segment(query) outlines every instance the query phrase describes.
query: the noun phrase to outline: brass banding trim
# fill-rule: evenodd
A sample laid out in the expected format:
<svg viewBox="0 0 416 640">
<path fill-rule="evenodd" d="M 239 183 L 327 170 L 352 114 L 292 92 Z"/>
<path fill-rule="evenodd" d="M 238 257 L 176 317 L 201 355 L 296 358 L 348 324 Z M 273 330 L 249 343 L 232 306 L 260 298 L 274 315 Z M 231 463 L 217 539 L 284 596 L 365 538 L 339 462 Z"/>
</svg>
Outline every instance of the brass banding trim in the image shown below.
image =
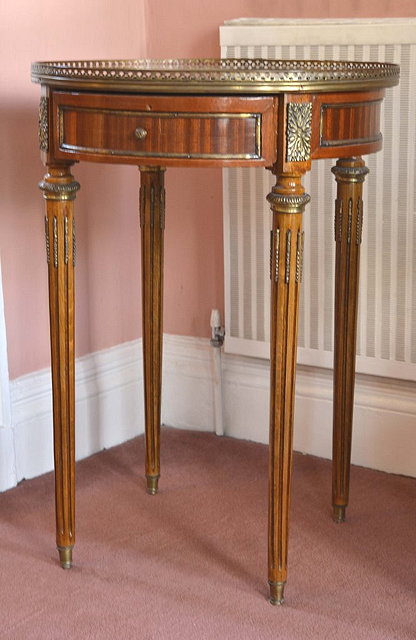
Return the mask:
<svg viewBox="0 0 416 640">
<path fill-rule="evenodd" d="M 63 146 L 60 146 L 60 150 L 67 152 L 94 153 L 98 155 L 117 156 L 124 156 L 144 158 L 189 159 L 217 159 L 240 160 L 261 160 L 262 156 L 258 154 L 243 154 L 191 153 L 170 153 L 148 152 L 133 151 L 118 149 L 110 150 L 106 150 L 89 147 L 81 147 L 73 145 L 67 145 Z"/>
<path fill-rule="evenodd" d="M 80 189 L 80 185 L 77 181 L 65 182 L 66 183 L 51 182 L 47 180 L 43 180 L 38 183 L 39 188 L 43 191 L 43 195 L 45 199 L 50 200 L 57 200 L 61 201 L 70 200 L 74 200 L 76 196 L 76 192 Z"/>
<path fill-rule="evenodd" d="M 369 90 L 392 87 L 398 84 L 399 76 L 372 78 L 358 80 L 340 80 L 331 82 L 327 80 L 308 82 L 286 80 L 268 84 L 260 81 L 241 83 L 214 81 L 206 81 L 205 84 L 179 81 L 166 83 L 160 82 L 135 82 L 127 83 L 96 82 L 86 79 L 69 80 L 65 78 L 54 78 L 48 82 L 47 76 L 32 76 L 32 80 L 46 85 L 50 84 L 57 88 L 67 88 L 84 90 L 135 93 L 139 91 L 145 93 L 157 93 L 183 95 L 206 95 L 207 93 L 221 95 L 235 94 L 272 95 L 278 92 L 304 92 L 325 93 L 333 91 L 346 91 Z"/>
<path fill-rule="evenodd" d="M 310 196 L 306 193 L 299 195 L 294 195 L 277 193 L 272 190 L 272 192 L 268 194 L 266 198 L 274 212 L 275 211 L 281 213 L 302 213 L 306 205 L 310 200 Z"/>
<path fill-rule="evenodd" d="M 335 175 L 336 182 L 345 182 L 352 183 L 356 182 L 360 183 L 364 182 L 366 176 L 369 172 L 369 168 L 366 166 L 338 166 L 338 164 L 331 168 L 331 172 Z"/>
<path fill-rule="evenodd" d="M 320 147 L 336 147 L 341 146 L 345 147 L 349 145 L 353 146 L 359 144 L 369 144 L 382 141 L 382 136 L 381 132 L 375 136 L 369 137 L 350 139 L 339 139 L 337 140 L 320 142 Z"/>
</svg>

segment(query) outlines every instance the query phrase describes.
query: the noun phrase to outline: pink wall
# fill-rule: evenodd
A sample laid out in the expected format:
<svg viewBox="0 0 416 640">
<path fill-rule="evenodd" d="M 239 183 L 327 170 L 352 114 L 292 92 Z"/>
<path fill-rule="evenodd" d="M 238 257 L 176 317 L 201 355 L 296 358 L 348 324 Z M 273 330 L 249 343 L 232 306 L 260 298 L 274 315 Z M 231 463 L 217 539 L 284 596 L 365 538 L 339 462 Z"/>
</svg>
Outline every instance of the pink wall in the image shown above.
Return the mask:
<svg viewBox="0 0 416 640">
<path fill-rule="evenodd" d="M 30 63 L 35 60 L 99 57 L 144 57 L 146 49 L 144 10 L 144 0 L 123 0 L 123 12 L 119 4 L 107 0 L 77 0 L 59 5 L 51 0 L 1 2 L 0 31 L 0 46 L 2 55 L 1 110 L 0 124 L 1 182 L 0 248 L 2 264 L 10 374 L 12 378 L 49 365 L 47 293 L 47 274 L 43 233 L 44 205 L 37 183 L 45 173 L 39 157 L 37 134 L 39 86 L 30 83 Z M 82 185 L 77 201 L 78 263 L 76 278 L 77 322 L 77 353 L 82 354 L 95 349 L 128 340 L 138 336 L 132 317 L 139 314 L 139 259 L 137 255 L 136 192 L 138 181 L 135 168 L 100 167 L 84 165 L 74 167 L 74 173 Z"/>
<path fill-rule="evenodd" d="M 147 4 L 148 57 L 215 57 L 219 55 L 218 27 L 226 20 L 240 17 L 287 18 L 391 17 L 416 16 L 416 8 L 414 0 L 346 0 L 342 2 L 335 0 L 292 0 L 288 2 L 284 0 L 208 0 L 204 1 L 186 0 L 174 0 L 170 3 L 163 0 L 150 0 Z"/>
<path fill-rule="evenodd" d="M 414 0 L 377 0 L 336 2 L 329 0 L 293 0 L 289 3 L 278 0 L 212 0 L 203 3 L 192 0 L 123 0 L 117 3 L 103 0 L 78 0 L 57 6 L 52 0 L 16 0 L 1 5 L 0 36 L 2 58 L 1 111 L 0 123 L 1 185 L 0 247 L 2 263 L 10 373 L 12 378 L 49 365 L 46 265 L 43 234 L 43 202 L 36 186 L 44 171 L 39 159 L 37 139 L 37 111 L 39 87 L 30 83 L 29 68 L 32 60 L 76 58 L 218 56 L 218 26 L 226 19 L 237 17 L 375 17 L 415 15 Z M 83 354 L 130 340 L 140 335 L 139 232 L 136 213 L 138 176 L 134 168 L 90 165 L 74 166 L 74 172 L 82 187 L 76 202 L 78 254 L 76 303 L 77 309 L 77 355 Z M 208 335 L 210 308 L 223 306 L 222 220 L 221 211 L 221 173 L 214 170 L 169 170 L 167 176 L 165 332 L 204 337 Z"/>
</svg>

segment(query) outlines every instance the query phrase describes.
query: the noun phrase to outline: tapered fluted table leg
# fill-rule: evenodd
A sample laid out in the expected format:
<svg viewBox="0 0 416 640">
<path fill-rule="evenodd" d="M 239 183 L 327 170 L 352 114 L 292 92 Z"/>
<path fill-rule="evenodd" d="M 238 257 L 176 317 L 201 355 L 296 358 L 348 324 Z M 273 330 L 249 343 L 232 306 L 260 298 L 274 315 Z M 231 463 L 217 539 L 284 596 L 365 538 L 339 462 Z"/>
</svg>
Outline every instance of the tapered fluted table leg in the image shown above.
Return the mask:
<svg viewBox="0 0 416 640">
<path fill-rule="evenodd" d="M 304 192 L 299 174 L 283 174 L 278 177 L 276 185 L 268 197 L 273 214 L 273 222 L 271 242 L 271 368 L 269 494 L 269 569 L 270 603 L 275 604 L 282 604 L 284 600 L 284 587 L 287 577 L 288 526 L 293 446 L 292 442 L 296 359 L 298 302 L 300 284 L 302 276 L 303 245 L 302 216 L 305 206 L 310 198 Z"/>
<path fill-rule="evenodd" d="M 72 564 L 72 550 L 75 540 L 75 445 L 74 334 L 74 277 L 75 245 L 73 219 L 73 204 L 79 185 L 73 178 L 68 166 L 49 166 L 49 171 L 39 185 L 46 201 L 45 230 L 49 279 L 49 294 L 53 404 L 55 478 L 56 524 L 56 537 L 61 566 L 69 569 Z"/>
<path fill-rule="evenodd" d="M 143 311 L 143 348 L 144 368 L 146 471 L 147 492 L 151 494 L 157 494 L 160 474 L 160 432 L 161 410 L 162 348 L 163 314 L 163 243 L 165 208 L 164 169 L 157 167 L 140 167 L 141 180 L 140 195 L 140 214 L 142 253 L 142 289 Z"/>
<path fill-rule="evenodd" d="M 332 493 L 333 517 L 336 522 L 344 522 L 349 495 L 350 468 L 355 372 L 355 364 L 360 250 L 363 214 L 362 191 L 363 183 L 368 170 L 361 158 L 345 158 L 337 161 L 336 166 L 332 168 L 337 182 L 337 192 L 335 222 L 336 259 L 335 290 L 334 377 L 333 432 L 333 484 Z"/>
</svg>

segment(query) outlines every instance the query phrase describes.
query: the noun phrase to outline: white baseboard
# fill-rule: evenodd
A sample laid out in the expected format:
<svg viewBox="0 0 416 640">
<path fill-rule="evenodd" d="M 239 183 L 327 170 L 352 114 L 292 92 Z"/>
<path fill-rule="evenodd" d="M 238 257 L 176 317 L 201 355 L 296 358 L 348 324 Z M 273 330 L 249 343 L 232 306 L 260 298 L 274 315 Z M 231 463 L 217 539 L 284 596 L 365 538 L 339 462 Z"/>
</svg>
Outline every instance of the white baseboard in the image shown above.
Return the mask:
<svg viewBox="0 0 416 640">
<path fill-rule="evenodd" d="M 15 465 L 16 461 L 14 445 L 14 432 L 12 428 L 0 426 L 0 492 L 17 485 L 17 481 L 16 467 Z"/>
<path fill-rule="evenodd" d="M 144 431 L 141 344 L 137 341 L 126 343 L 76 359 L 76 458 L 81 459 L 106 448 L 112 447 L 136 436 Z M 51 381 L 50 369 L 30 373 L 11 382 L 12 425 L 14 433 L 17 482 L 48 472 L 53 468 L 52 412 Z"/>
<path fill-rule="evenodd" d="M 353 464 L 398 474 L 416 476 L 416 386 L 415 382 L 357 375 L 355 396 L 352 459 Z M 269 367 L 266 361 L 234 356 L 226 356 L 224 370 L 225 422 L 227 435 L 268 443 L 268 433 Z M 297 375 L 295 410 L 294 448 L 298 451 L 330 459 L 332 455 L 332 371 L 299 365 Z"/>
<path fill-rule="evenodd" d="M 125 441 L 143 432 L 144 427 L 141 341 L 137 340 L 80 358 L 76 364 L 76 457 L 80 459 Z M 414 383 L 363 376 L 357 376 L 353 449 L 352 455 L 353 463 L 394 473 L 416 476 L 416 396 Z M 53 466 L 51 394 L 50 370 L 42 370 L 22 377 L 11 382 L 12 427 L 0 430 L 1 459 L 0 490 L 5 490 L 25 478 L 30 478 L 51 470 Z M 171 426 L 195 430 L 214 431 L 214 373 L 213 350 L 208 339 L 164 335 L 163 397 L 162 422 Z M 234 355 L 222 354 L 224 431 L 227 436 L 267 443 L 268 439 L 269 370 L 268 362 Z M 332 376 L 330 371 L 305 367 L 298 367 L 295 419 L 295 448 L 300 451 L 327 458 L 331 458 Z"/>
</svg>

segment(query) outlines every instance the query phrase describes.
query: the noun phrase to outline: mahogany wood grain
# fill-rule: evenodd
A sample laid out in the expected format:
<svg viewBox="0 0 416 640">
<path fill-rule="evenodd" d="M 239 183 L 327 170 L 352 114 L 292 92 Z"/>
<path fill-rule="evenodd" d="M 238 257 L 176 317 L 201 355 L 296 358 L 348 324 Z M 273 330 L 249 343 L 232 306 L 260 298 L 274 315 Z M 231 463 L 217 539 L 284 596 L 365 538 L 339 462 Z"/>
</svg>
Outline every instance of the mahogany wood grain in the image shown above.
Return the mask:
<svg viewBox="0 0 416 640">
<path fill-rule="evenodd" d="M 384 95 L 384 90 L 342 93 L 324 93 L 316 94 L 313 98 L 313 119 L 311 143 L 311 159 L 349 157 L 367 154 L 379 151 L 382 147 L 382 136 L 380 128 L 380 117 L 381 105 Z"/>
<path fill-rule="evenodd" d="M 148 167 L 140 166 L 141 181 L 140 192 L 140 215 L 142 258 L 142 307 L 145 413 L 146 467 L 147 491 L 151 494 L 157 493 L 160 473 L 160 436 L 163 330 L 163 240 L 165 221 L 165 203 L 164 170 L 159 167 Z"/>
<path fill-rule="evenodd" d="M 299 174 L 287 173 L 277 177 L 276 183 L 268 197 L 273 214 L 271 248 L 271 371 L 269 463 L 269 542 L 268 554 L 270 597 L 271 604 L 282 604 L 284 600 L 284 587 L 287 577 L 288 531 L 293 445 L 293 422 L 297 342 L 297 326 L 299 291 L 302 272 L 303 246 L 302 223 L 302 213 L 309 198 L 304 192 Z"/>
<path fill-rule="evenodd" d="M 348 505 L 353 414 L 358 299 L 359 271 L 359 263 L 363 216 L 362 187 L 368 170 L 361 158 L 346 158 L 338 160 L 333 170 L 337 183 L 337 192 L 335 221 L 336 261 L 335 284 L 334 351 L 333 445 L 333 479 L 332 498 L 334 519 L 338 522 L 345 520 L 345 512 Z"/>
<path fill-rule="evenodd" d="M 55 157 L 110 162 L 160 164 L 162 159 L 164 166 L 183 166 L 192 161 L 197 166 L 231 166 L 235 165 L 266 166 L 273 164 L 276 157 L 276 118 L 275 97 L 191 97 L 125 96 L 94 94 L 78 94 L 55 92 L 53 100 L 54 138 Z M 135 134 L 137 128 L 142 129 L 146 134 L 139 140 Z"/>
<path fill-rule="evenodd" d="M 379 143 L 381 140 L 380 123 L 380 101 L 373 102 L 331 105 L 329 104 L 321 106 L 321 119 L 320 142 L 320 147 L 336 147 L 348 145 L 358 144 L 363 141 L 368 141 L 369 144 L 374 143 Z"/>
<path fill-rule="evenodd" d="M 52 165 L 40 185 L 46 201 L 46 211 L 45 228 L 49 281 L 49 296 L 53 406 L 55 480 L 56 520 L 56 541 L 63 568 L 70 568 L 72 561 L 72 550 L 75 540 L 75 388 L 74 361 L 74 262 L 75 256 L 73 214 L 73 200 L 79 185 L 74 180 L 67 166 Z"/>
<path fill-rule="evenodd" d="M 396 83 L 396 78 L 364 79 L 372 74 L 370 62 L 363 65 L 363 83 L 343 80 L 340 89 L 329 68 L 330 81 L 322 77 L 312 61 L 303 72 L 307 88 L 300 87 L 292 68 L 286 81 L 273 92 L 261 82 L 267 69 L 248 70 L 260 88 L 255 94 L 250 84 L 236 85 L 226 94 L 227 73 L 206 91 L 193 96 L 186 81 L 187 66 L 174 94 L 167 80 L 165 95 L 159 70 L 154 70 L 162 88 L 150 94 L 146 79 L 127 84 L 125 92 L 112 87 L 112 75 L 123 74 L 117 88 L 135 72 L 122 62 L 110 66 L 75 63 L 72 72 L 63 62 L 59 78 L 52 76 L 42 82 L 40 129 L 41 156 L 49 171 L 40 186 L 46 198 L 53 392 L 57 540 L 62 566 L 70 567 L 74 540 L 74 280 L 73 199 L 79 186 L 73 179 L 68 168 L 75 161 L 134 164 L 141 170 L 140 209 L 142 259 L 143 333 L 147 491 L 157 493 L 160 471 L 163 275 L 163 241 L 165 206 L 164 167 L 268 167 L 278 178 L 268 198 L 272 211 L 271 256 L 271 347 L 268 570 L 271 603 L 282 604 L 287 573 L 289 511 L 293 440 L 293 422 L 298 304 L 303 254 L 302 214 L 310 197 L 305 194 L 300 180 L 315 158 L 341 158 L 333 170 L 337 179 L 335 333 L 333 502 L 336 521 L 343 521 L 348 500 L 354 378 L 359 252 L 362 218 L 362 183 L 367 172 L 359 156 L 381 149 L 380 107 L 385 87 Z M 209 61 L 202 71 L 204 78 L 211 67 Z M 293 145 L 301 152 L 288 152 Z"/>
</svg>

